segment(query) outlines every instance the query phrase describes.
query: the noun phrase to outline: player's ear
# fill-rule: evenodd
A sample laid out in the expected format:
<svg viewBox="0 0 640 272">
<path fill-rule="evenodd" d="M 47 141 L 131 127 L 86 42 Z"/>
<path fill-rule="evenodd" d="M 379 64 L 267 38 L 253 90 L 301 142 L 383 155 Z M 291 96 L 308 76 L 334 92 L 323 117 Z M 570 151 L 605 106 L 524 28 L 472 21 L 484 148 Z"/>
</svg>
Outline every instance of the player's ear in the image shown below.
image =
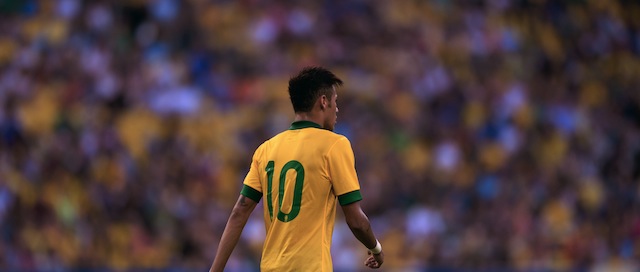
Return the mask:
<svg viewBox="0 0 640 272">
<path fill-rule="evenodd" d="M 327 106 L 328 100 L 326 96 L 327 95 L 321 95 L 320 100 L 320 106 L 321 110 L 324 110 Z"/>
</svg>

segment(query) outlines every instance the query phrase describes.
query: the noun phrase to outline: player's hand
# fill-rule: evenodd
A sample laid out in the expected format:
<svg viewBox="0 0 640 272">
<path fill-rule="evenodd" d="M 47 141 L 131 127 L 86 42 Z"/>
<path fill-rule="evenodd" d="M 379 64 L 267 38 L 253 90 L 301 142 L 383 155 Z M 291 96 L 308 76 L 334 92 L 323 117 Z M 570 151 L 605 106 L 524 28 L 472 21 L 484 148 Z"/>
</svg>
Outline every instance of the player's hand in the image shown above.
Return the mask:
<svg viewBox="0 0 640 272">
<path fill-rule="evenodd" d="M 365 262 L 365 266 L 370 267 L 368 268 L 376 269 L 380 267 L 383 264 L 384 260 L 384 252 L 380 252 L 379 254 L 372 254 L 369 250 L 368 253 L 369 256 Z"/>
</svg>

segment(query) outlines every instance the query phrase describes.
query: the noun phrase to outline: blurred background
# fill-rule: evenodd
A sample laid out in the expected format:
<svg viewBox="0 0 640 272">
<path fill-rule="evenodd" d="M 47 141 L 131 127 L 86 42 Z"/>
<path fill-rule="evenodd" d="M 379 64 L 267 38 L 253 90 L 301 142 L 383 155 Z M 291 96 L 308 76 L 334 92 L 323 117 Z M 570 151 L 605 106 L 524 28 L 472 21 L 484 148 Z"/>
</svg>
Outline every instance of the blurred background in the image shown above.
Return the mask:
<svg viewBox="0 0 640 272">
<path fill-rule="evenodd" d="M 145 269 L 206 271 L 211 263 L 226 220 L 238 195 L 252 155 L 259 144 L 288 127 L 294 116 L 286 90 L 289 77 L 308 64 L 328 67 L 347 83 L 339 92 L 340 112 L 336 131 L 351 139 L 364 198 L 363 205 L 386 251 L 386 271 L 637 271 L 640 252 L 640 5 L 638 1 L 452 0 L 325 0 L 321 1 L 207 0 L 0 0 L 0 271 L 124 270 Z M 249 222 L 229 264 L 229 271 L 253 271 L 258 265 L 264 231 L 260 207 Z M 345 225 L 339 210 L 332 249 L 336 271 L 360 270 L 366 253 Z"/>
</svg>

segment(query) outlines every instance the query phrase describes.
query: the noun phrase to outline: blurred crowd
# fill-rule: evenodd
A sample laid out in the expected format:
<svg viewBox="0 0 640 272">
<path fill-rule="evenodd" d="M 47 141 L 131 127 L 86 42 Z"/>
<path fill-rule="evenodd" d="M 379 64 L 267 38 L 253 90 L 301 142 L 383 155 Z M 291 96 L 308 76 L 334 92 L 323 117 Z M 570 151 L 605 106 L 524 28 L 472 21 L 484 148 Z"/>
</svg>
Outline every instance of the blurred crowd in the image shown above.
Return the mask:
<svg viewBox="0 0 640 272">
<path fill-rule="evenodd" d="M 322 65 L 332 70 L 347 83 L 338 91 L 340 111 L 336 131 L 348 137 L 353 146 L 364 199 L 362 203 L 386 252 L 386 269 L 418 270 L 441 269 L 544 271 L 637 271 L 640 255 L 640 5 L 637 1 L 455 0 L 352 0 L 294 1 L 238 0 L 0 0 L 0 270 L 30 270 L 166 268 L 204 270 L 210 265 L 227 218 L 239 192 L 254 149 L 265 140 L 288 127 L 294 116 L 286 90 L 289 77 L 306 65 Z M 249 222 L 229 264 L 231 271 L 255 270 L 258 266 L 264 230 L 259 207 Z M 366 252 L 351 234 L 338 213 L 333 249 L 336 270 L 359 271 Z"/>
</svg>

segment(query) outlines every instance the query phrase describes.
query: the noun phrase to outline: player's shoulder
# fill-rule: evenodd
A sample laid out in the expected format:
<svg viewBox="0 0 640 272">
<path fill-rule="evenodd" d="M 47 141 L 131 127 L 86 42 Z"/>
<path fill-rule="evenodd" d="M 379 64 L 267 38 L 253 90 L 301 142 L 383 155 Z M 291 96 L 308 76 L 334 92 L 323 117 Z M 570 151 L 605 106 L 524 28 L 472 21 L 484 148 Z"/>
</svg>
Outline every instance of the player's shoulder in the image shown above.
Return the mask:
<svg viewBox="0 0 640 272">
<path fill-rule="evenodd" d="M 286 137 L 286 132 L 288 131 L 283 131 L 279 133 L 264 141 L 258 148 L 258 150 L 262 150 L 269 149 L 271 146 L 276 145 L 280 142 Z"/>
<path fill-rule="evenodd" d="M 322 134 L 322 141 L 325 145 L 328 150 L 331 150 L 337 147 L 339 148 L 337 149 L 346 149 L 350 148 L 351 144 L 349 140 L 346 136 L 327 130 L 323 130 L 322 132 L 318 132 Z"/>
<path fill-rule="evenodd" d="M 331 140 L 337 141 L 342 139 L 347 140 L 348 140 L 345 136 L 329 130 L 323 129 L 317 129 L 317 133 L 321 134 L 324 137 L 326 137 L 326 139 Z"/>
<path fill-rule="evenodd" d="M 311 133 L 313 134 L 312 138 L 314 138 L 314 144 L 325 143 L 323 145 L 332 146 L 339 142 L 350 144 L 349 140 L 344 135 L 336 133 L 332 131 L 320 128 L 307 128 L 305 133 Z M 288 134 L 296 130 L 285 130 L 275 135 L 269 139 L 264 142 L 259 148 L 267 148 L 286 139 L 292 135 Z"/>
</svg>

